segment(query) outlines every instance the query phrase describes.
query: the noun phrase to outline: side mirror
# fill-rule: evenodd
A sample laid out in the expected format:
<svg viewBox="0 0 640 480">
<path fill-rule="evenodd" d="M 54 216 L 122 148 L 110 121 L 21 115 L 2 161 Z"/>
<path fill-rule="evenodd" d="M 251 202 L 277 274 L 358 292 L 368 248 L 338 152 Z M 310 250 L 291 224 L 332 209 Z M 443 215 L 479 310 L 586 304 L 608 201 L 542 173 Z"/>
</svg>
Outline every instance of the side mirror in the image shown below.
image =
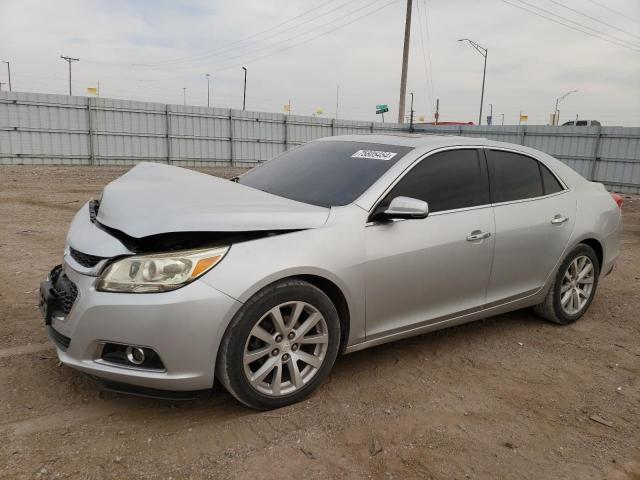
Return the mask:
<svg viewBox="0 0 640 480">
<path fill-rule="evenodd" d="M 388 219 L 417 219 L 426 218 L 429 213 L 428 203 L 424 201 L 413 198 L 401 196 L 393 198 L 393 199 L 385 211 L 383 216 Z"/>
</svg>

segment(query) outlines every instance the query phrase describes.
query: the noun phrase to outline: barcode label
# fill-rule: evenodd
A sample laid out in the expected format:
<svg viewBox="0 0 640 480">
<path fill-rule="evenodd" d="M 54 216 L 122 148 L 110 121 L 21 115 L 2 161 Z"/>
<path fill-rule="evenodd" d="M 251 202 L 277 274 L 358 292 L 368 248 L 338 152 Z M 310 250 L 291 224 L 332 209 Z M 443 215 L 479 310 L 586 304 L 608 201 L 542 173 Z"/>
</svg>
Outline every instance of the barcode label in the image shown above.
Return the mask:
<svg viewBox="0 0 640 480">
<path fill-rule="evenodd" d="M 359 150 L 350 157 L 355 158 L 360 158 L 389 161 L 398 154 L 397 153 L 391 152 L 380 151 L 368 150 Z"/>
</svg>

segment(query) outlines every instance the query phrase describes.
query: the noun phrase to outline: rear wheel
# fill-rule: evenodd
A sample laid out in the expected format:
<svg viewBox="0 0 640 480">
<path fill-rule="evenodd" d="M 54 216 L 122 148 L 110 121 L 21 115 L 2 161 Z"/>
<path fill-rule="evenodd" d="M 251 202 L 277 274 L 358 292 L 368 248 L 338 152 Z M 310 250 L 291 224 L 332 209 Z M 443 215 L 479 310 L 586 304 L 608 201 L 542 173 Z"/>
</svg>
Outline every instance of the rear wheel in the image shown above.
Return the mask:
<svg viewBox="0 0 640 480">
<path fill-rule="evenodd" d="M 219 351 L 216 372 L 218 378 L 232 395 L 248 406 L 259 409 L 277 408 L 297 402 L 311 393 L 326 376 L 332 367 L 338 352 L 340 333 L 340 326 L 337 312 L 331 300 L 318 288 L 302 280 L 290 279 L 267 287 L 250 299 L 235 316 L 228 328 Z"/>
<path fill-rule="evenodd" d="M 599 274 L 599 264 L 596 256 L 592 248 L 584 244 L 580 244 L 569 253 L 561 265 L 543 303 L 534 307 L 534 311 L 540 316 L 555 323 L 562 324 L 572 323 L 581 317 L 587 310 L 596 292 Z"/>
</svg>

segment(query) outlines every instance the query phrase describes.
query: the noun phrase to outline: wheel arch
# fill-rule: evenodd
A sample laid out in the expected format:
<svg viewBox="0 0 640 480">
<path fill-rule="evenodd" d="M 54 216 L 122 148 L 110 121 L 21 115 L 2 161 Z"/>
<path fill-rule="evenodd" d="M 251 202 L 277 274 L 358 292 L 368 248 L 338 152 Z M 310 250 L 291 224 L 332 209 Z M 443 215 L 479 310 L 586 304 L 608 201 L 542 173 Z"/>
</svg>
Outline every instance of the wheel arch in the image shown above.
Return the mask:
<svg viewBox="0 0 640 480">
<path fill-rule="evenodd" d="M 604 255 L 604 251 L 603 246 L 601 242 L 595 238 L 589 237 L 579 241 L 578 244 L 584 244 L 592 248 L 595 254 L 598 261 L 598 266 L 601 272 L 603 267 Z"/>
</svg>

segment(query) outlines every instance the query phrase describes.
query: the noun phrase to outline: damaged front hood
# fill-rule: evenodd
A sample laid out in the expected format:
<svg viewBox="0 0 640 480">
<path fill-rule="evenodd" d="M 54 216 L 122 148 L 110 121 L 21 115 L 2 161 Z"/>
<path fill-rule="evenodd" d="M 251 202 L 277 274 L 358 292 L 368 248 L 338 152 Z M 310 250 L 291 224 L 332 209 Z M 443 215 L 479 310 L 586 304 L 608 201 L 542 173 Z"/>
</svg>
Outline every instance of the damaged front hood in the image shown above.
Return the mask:
<svg viewBox="0 0 640 480">
<path fill-rule="evenodd" d="M 292 230 L 321 227 L 328 219 L 329 209 L 298 202 L 264 192 L 230 181 L 178 167 L 144 162 L 137 165 L 124 175 L 110 183 L 104 189 L 97 217 L 101 224 L 136 238 L 172 232 L 234 232 Z"/>
</svg>

